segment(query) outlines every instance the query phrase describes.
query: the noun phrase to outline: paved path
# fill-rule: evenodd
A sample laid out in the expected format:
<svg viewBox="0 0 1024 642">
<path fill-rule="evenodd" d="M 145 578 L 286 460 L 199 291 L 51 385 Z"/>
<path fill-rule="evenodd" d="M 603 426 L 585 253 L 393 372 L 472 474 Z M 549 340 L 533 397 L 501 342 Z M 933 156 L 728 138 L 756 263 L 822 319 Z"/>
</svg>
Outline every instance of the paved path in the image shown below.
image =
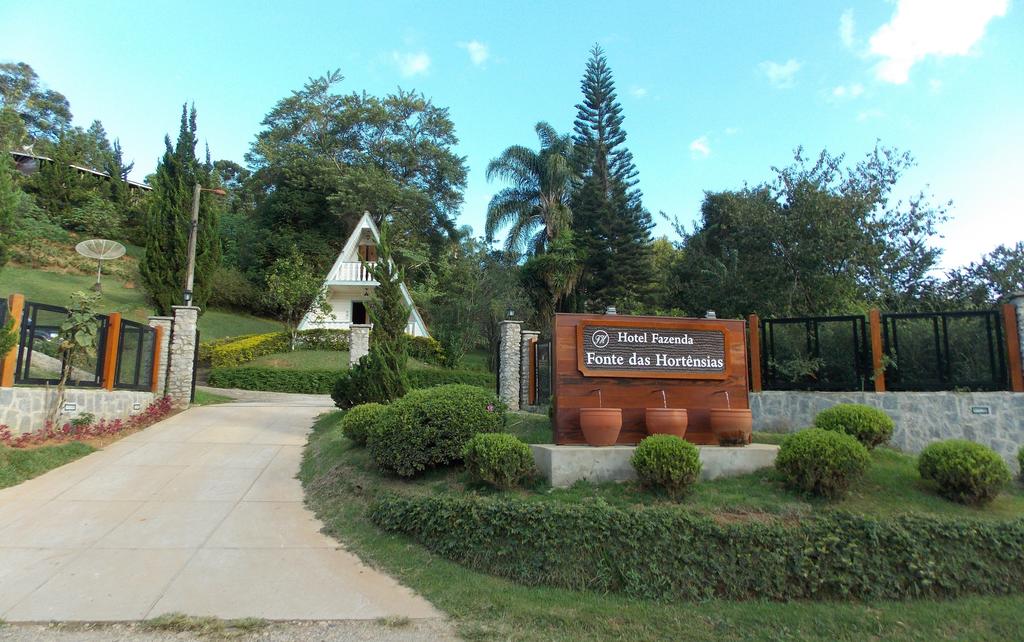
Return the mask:
<svg viewBox="0 0 1024 642">
<path fill-rule="evenodd" d="M 11 622 L 140 620 L 171 612 L 232 618 L 254 617 L 272 620 L 339 620 L 389 617 L 438 618 L 442 615 L 428 603 L 387 576 L 368 567 L 320 532 L 320 524 L 302 503 L 302 489 L 296 477 L 309 425 L 327 407 L 297 400 L 297 405 L 272 405 L 254 400 L 192 409 L 117 442 L 106 449 L 0 493 L 0 618 Z"/>
</svg>

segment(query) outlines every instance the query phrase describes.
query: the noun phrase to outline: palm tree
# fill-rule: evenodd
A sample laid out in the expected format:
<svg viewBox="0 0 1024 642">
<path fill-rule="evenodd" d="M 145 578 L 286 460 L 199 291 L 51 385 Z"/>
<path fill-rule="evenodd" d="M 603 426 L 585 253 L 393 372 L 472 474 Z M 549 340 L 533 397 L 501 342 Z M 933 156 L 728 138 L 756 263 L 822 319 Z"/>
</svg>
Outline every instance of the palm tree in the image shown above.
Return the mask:
<svg viewBox="0 0 1024 642">
<path fill-rule="evenodd" d="M 569 204 L 577 178 L 572 162 L 573 146 L 571 135 L 561 135 L 547 122 L 538 122 L 535 128 L 541 145 L 539 152 L 520 145 L 510 146 L 489 163 L 486 174 L 488 181 L 498 177 L 512 184 L 495 195 L 489 204 L 485 226 L 486 237 L 489 243 L 499 229 L 510 227 L 504 244 L 510 253 L 541 252 L 560 234 L 571 228 L 572 214 Z"/>
</svg>

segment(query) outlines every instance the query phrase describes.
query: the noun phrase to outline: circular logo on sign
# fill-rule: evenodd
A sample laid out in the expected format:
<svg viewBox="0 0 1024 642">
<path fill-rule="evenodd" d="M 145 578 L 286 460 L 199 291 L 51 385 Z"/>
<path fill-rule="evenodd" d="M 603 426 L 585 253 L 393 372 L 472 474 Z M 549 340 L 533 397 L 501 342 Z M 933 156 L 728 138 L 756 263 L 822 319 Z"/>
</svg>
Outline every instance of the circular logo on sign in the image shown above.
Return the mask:
<svg viewBox="0 0 1024 642">
<path fill-rule="evenodd" d="M 600 348 L 604 348 L 608 346 L 610 338 L 607 332 L 603 330 L 598 330 L 593 333 L 592 338 L 593 343 L 595 347 Z"/>
</svg>

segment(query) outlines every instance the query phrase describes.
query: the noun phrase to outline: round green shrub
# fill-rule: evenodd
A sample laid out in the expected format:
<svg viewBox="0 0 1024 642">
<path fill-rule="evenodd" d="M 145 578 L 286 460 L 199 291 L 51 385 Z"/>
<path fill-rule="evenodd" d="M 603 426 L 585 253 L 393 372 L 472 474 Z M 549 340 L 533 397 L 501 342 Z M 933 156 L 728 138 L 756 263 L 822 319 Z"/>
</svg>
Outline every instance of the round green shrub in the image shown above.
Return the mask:
<svg viewBox="0 0 1024 642">
<path fill-rule="evenodd" d="M 962 503 L 978 505 L 987 503 L 996 497 L 1011 477 L 1009 467 L 995 451 L 983 445 L 965 440 L 953 439 L 932 443 L 922 451 L 918 459 L 918 469 L 922 478 L 936 482 L 940 494 L 948 499 Z"/>
<path fill-rule="evenodd" d="M 794 490 L 833 499 L 844 497 L 850 485 L 864 473 L 870 463 L 870 456 L 867 448 L 851 436 L 844 433 L 816 428 L 809 428 L 787 437 L 781 444 L 775 464 L 776 468 L 783 476 L 787 486 Z"/>
<path fill-rule="evenodd" d="M 354 407 L 345 414 L 340 424 L 341 431 L 344 435 L 358 445 L 365 446 L 369 432 L 380 422 L 387 407 L 383 404 L 372 402 Z"/>
<path fill-rule="evenodd" d="M 894 428 L 894 421 L 880 409 L 860 404 L 839 404 L 820 412 L 815 418 L 814 424 L 817 428 L 845 433 L 854 437 L 869 449 L 886 442 L 891 438 Z"/>
<path fill-rule="evenodd" d="M 631 462 L 644 486 L 662 488 L 673 498 L 681 497 L 698 479 L 701 469 L 698 449 L 694 445 L 679 437 L 671 435 L 654 435 L 643 439 L 637 447 L 632 457 Z"/>
<path fill-rule="evenodd" d="M 1017 457 L 1019 469 L 1019 473 L 1021 481 L 1024 482 L 1024 445 L 1018 451 Z"/>
<path fill-rule="evenodd" d="M 473 436 L 467 443 L 463 453 L 466 470 L 475 479 L 505 490 L 516 487 L 525 479 L 533 475 L 535 471 L 534 459 L 529 446 L 513 435 L 502 433 L 481 433 Z"/>
<path fill-rule="evenodd" d="M 461 384 L 451 384 L 413 391 L 391 403 L 375 429 L 368 434 L 367 447 L 377 466 L 384 472 L 406 477 L 413 476 L 435 467 L 449 465 L 462 459 L 464 448 L 471 437 L 478 433 L 501 432 L 505 421 L 505 409 L 493 392 L 478 387 Z"/>
</svg>

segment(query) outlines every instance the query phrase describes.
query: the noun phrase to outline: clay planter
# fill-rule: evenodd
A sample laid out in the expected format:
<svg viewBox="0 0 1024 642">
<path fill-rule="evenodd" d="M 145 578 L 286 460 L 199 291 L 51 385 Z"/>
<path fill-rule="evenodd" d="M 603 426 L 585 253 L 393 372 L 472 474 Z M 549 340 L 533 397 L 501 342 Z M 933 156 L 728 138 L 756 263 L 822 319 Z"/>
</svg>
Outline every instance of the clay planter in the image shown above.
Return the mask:
<svg viewBox="0 0 1024 642">
<path fill-rule="evenodd" d="M 751 442 L 752 436 L 752 414 L 750 409 L 710 409 L 710 418 L 711 428 L 716 440 L 721 445 L 745 445 Z"/>
<path fill-rule="evenodd" d="M 682 438 L 686 431 L 688 423 L 688 417 L 686 409 L 676 408 L 647 408 L 645 416 L 646 429 L 649 435 L 662 434 L 673 435 Z"/>
<path fill-rule="evenodd" d="M 580 408 L 580 426 L 587 444 L 591 446 L 610 446 L 616 443 L 622 424 L 622 411 L 618 408 Z"/>
</svg>

